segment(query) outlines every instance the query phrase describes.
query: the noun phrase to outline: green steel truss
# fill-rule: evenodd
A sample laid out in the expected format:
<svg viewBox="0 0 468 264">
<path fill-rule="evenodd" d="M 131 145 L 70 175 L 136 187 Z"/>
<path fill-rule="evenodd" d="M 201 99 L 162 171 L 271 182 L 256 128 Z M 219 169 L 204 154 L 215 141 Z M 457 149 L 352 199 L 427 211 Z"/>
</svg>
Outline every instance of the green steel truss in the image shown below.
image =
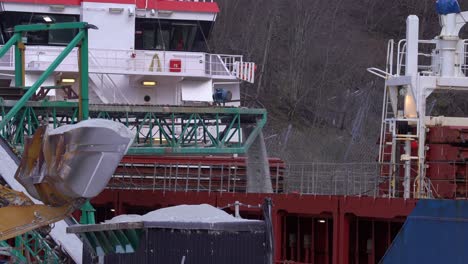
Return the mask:
<svg viewBox="0 0 468 264">
<path fill-rule="evenodd" d="M 41 234 L 36 231 L 32 231 L 14 238 L 14 246 L 10 245 L 5 241 L 0 241 L 0 248 L 3 248 L 2 253 L 8 257 L 10 262 L 9 263 L 21 264 L 32 263 L 42 263 L 55 264 L 64 263 L 63 258 L 59 257 L 59 254 L 51 247 L 47 241 Z"/>
<path fill-rule="evenodd" d="M 50 65 L 40 76 L 34 84 L 28 88 L 26 92 L 18 102 L 5 114 L 0 122 L 0 130 L 4 128 L 22 109 L 25 105 L 36 93 L 41 86 L 63 61 L 75 47 L 79 47 L 79 58 L 80 84 L 79 103 L 80 101 L 79 114 L 80 119 L 88 119 L 88 103 L 89 99 L 88 88 L 89 69 L 88 56 L 88 28 L 96 29 L 96 27 L 84 22 L 73 22 L 71 23 L 45 24 L 23 25 L 15 26 L 13 35 L 10 39 L 0 50 L 0 58 L 4 56 L 9 49 L 14 46 L 15 54 L 15 87 L 24 87 L 25 79 L 25 64 L 24 55 L 25 46 L 22 40 L 22 35 L 27 32 L 46 30 L 77 29 L 78 33 Z"/>
<path fill-rule="evenodd" d="M 266 123 L 267 115 L 265 109 L 203 107 L 151 106 L 110 105 L 89 105 L 89 114 L 90 118 L 100 118 L 112 120 L 122 123 L 136 132 L 136 136 L 133 147 L 129 150 L 129 154 L 150 154 L 154 155 L 169 154 L 242 154 L 246 152 Z M 7 122 L 5 126 L 0 130 L 0 134 L 19 150 L 24 143 L 24 138 L 32 135 L 41 123 L 48 123 L 52 129 L 62 125 L 76 123 L 79 119 L 78 103 L 74 102 L 34 102 L 30 101 Z M 4 117 L 17 102 L 0 100 L 0 119 Z"/>
<path fill-rule="evenodd" d="M 121 122 L 137 132 L 133 147 L 129 150 L 129 154 L 151 154 L 155 155 L 172 154 L 245 154 L 266 123 L 267 117 L 266 109 L 258 109 L 205 107 L 168 107 L 146 106 L 98 105 L 89 105 L 88 82 L 88 29 L 96 27 L 83 22 L 76 23 L 46 24 L 16 26 L 12 37 L 0 50 L 0 58 L 4 56 L 9 49 L 14 46 L 15 56 L 15 86 L 23 88 L 27 90 L 21 99 L 17 101 L 6 101 L 0 98 L 0 135 L 21 151 L 26 137 L 33 135 L 36 129 L 42 124 L 47 124 L 53 128 L 67 124 L 72 124 L 88 118 L 102 118 Z M 31 87 L 24 87 L 25 79 L 24 51 L 25 47 L 21 36 L 28 31 L 53 30 L 67 29 L 69 28 L 78 29 L 78 33 Z M 30 101 L 46 80 L 75 47 L 79 47 L 79 62 L 80 80 L 79 98 L 78 102 L 48 101 Z M 49 246 L 44 238 L 37 232 L 31 232 L 22 236 L 15 238 L 15 248 L 10 250 L 17 263 L 30 262 L 26 257 L 41 258 L 38 262 L 53 263 L 59 263 L 59 258 Z M 5 242 L 0 241 L 0 247 L 9 247 Z"/>
<path fill-rule="evenodd" d="M 1 107 L 0 134 L 8 138 L 17 145 L 24 145 L 24 135 L 32 135 L 39 125 L 39 120 L 35 109 L 26 105 L 47 79 L 63 61 L 75 47 L 78 47 L 79 54 L 78 58 L 80 77 L 79 103 L 75 104 L 76 116 L 81 120 L 88 119 L 89 115 L 88 104 L 89 99 L 88 88 L 88 29 L 97 29 L 96 27 L 84 22 L 75 22 L 71 23 L 23 25 L 15 26 L 13 35 L 10 39 L 0 50 L 0 59 L 14 46 L 15 62 L 15 86 L 27 89 L 22 98 L 9 107 Z M 25 87 L 25 46 L 22 41 L 22 37 L 26 32 L 60 30 L 62 29 L 77 29 L 78 33 L 59 55 L 41 75 L 31 87 Z M 9 251 L 17 263 L 24 263 L 24 258 L 29 263 L 59 263 L 59 258 L 49 246 L 45 239 L 38 233 L 33 231 L 15 238 L 15 247 Z M 0 241 L 0 246 L 6 246 L 7 245 L 4 241 Z M 72 116 L 71 119 L 76 118 Z"/>
</svg>

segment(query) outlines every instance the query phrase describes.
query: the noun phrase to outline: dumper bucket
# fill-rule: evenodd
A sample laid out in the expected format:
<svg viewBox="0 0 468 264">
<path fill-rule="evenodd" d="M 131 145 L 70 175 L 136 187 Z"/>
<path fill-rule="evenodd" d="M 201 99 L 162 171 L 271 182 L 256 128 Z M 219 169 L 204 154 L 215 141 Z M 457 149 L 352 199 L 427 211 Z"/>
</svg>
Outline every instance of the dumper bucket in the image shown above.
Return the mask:
<svg viewBox="0 0 468 264">
<path fill-rule="evenodd" d="M 107 120 L 97 119 L 83 121 L 75 125 L 63 126 L 53 130 L 49 130 L 45 127 L 40 128 L 25 146 L 24 153 L 15 177 L 27 190 L 33 197 L 51 206 L 60 206 L 72 203 L 73 201 L 91 198 L 97 196 L 106 186 L 119 163 L 133 141 L 135 134 L 122 124 Z"/>
</svg>

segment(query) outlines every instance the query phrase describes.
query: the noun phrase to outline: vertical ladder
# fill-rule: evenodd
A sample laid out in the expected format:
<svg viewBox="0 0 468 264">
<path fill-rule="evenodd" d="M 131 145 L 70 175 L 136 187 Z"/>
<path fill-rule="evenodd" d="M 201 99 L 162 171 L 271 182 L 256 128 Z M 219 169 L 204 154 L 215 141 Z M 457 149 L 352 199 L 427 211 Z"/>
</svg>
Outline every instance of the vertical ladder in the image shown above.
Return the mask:
<svg viewBox="0 0 468 264">
<path fill-rule="evenodd" d="M 383 101 L 382 118 L 381 131 L 380 135 L 379 150 L 380 176 L 388 183 L 388 188 L 379 188 L 382 193 L 386 194 L 390 197 L 395 197 L 395 170 L 396 172 L 395 157 L 396 144 L 395 137 L 396 131 L 394 119 L 396 117 L 392 107 L 390 99 L 388 95 L 388 87 L 385 87 L 384 97 Z M 388 150 L 390 146 L 390 152 Z"/>
</svg>

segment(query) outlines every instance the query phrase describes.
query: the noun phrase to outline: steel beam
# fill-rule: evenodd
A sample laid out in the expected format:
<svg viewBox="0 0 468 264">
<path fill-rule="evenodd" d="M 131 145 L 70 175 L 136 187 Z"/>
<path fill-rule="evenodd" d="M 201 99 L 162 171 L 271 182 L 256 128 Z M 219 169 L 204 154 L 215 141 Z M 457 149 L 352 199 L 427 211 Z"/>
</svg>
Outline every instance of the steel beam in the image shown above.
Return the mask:
<svg viewBox="0 0 468 264">
<path fill-rule="evenodd" d="M 58 30 L 69 29 L 80 29 L 97 28 L 93 25 L 91 25 L 85 22 L 64 22 L 66 23 L 46 24 L 36 24 L 22 25 L 18 25 L 14 27 L 14 32 L 17 33 L 27 32 L 42 31 Z"/>
<path fill-rule="evenodd" d="M 4 56 L 10 49 L 10 48 L 18 42 L 21 38 L 21 34 L 19 33 L 15 33 L 10 39 L 0 50 L 0 58 Z"/>
<path fill-rule="evenodd" d="M 51 64 L 46 70 L 31 87 L 10 111 L 5 115 L 0 123 L 0 130 L 16 115 L 21 108 L 23 108 L 27 101 L 35 94 L 37 90 L 55 70 L 66 57 L 78 44 L 85 36 L 85 31 L 81 31 L 75 37 L 59 55 Z"/>
<path fill-rule="evenodd" d="M 79 81 L 80 87 L 80 91 L 79 95 L 80 107 L 79 116 L 80 120 L 85 120 L 89 118 L 89 96 L 88 92 L 89 86 L 89 72 L 88 51 L 89 53 L 88 46 L 88 34 L 87 30 L 83 30 L 84 33 L 79 50 L 79 65 L 80 83 Z"/>
<path fill-rule="evenodd" d="M 25 83 L 25 52 L 24 54 L 25 48 L 24 44 L 21 39 L 22 38 L 19 38 L 15 46 L 15 86 L 18 87 L 23 87 Z"/>
</svg>

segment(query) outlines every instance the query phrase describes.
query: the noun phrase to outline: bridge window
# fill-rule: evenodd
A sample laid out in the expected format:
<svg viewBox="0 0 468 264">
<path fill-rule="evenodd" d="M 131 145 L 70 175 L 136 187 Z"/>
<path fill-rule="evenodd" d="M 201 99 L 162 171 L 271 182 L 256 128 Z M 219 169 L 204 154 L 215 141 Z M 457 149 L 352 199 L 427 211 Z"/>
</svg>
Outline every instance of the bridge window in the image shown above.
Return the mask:
<svg viewBox="0 0 468 264">
<path fill-rule="evenodd" d="M 12 30 L 14 26 L 19 25 L 46 23 L 79 22 L 79 16 L 73 15 L 51 14 L 43 14 L 23 12 L 0 12 L 0 24 L 1 30 L 0 43 L 3 44 L 10 39 L 13 34 Z M 77 29 L 65 29 L 63 30 L 40 31 L 34 32 L 27 32 L 23 37 L 26 44 L 35 45 L 56 45 L 60 46 L 67 45 L 74 37 L 77 33 Z"/>
<path fill-rule="evenodd" d="M 211 22 L 197 21 L 162 20 L 156 19 L 136 18 L 135 41 L 135 48 L 138 50 L 158 50 L 181 51 L 192 51 L 203 52 L 207 51 L 206 40 L 208 37 L 211 26 Z"/>
</svg>

